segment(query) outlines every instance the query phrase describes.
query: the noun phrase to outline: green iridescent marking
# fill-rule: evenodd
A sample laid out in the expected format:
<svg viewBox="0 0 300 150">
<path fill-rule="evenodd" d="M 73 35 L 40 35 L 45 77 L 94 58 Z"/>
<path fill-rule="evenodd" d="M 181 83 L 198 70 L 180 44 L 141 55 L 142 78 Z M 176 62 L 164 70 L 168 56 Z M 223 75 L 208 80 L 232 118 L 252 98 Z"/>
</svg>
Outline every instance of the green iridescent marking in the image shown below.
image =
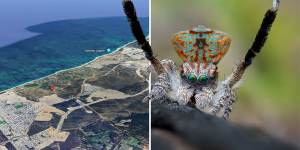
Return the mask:
<svg viewBox="0 0 300 150">
<path fill-rule="evenodd" d="M 201 49 L 203 49 L 204 46 L 202 42 L 199 42 L 198 47 Z"/>
<path fill-rule="evenodd" d="M 208 77 L 206 75 L 202 75 L 198 77 L 198 81 L 204 83 L 206 83 L 208 81 Z"/>
<path fill-rule="evenodd" d="M 200 38 L 206 38 L 204 39 L 208 38 L 208 35 L 206 34 L 202 34 L 202 37 Z"/>
<path fill-rule="evenodd" d="M 219 35 L 212 34 L 210 38 L 208 39 L 211 41 L 217 41 L 219 39 Z"/>
<path fill-rule="evenodd" d="M 209 45 L 209 47 L 210 51 L 211 50 L 213 54 L 217 54 L 216 49 L 217 49 L 217 45 L 216 44 L 213 44 Z"/>
<path fill-rule="evenodd" d="M 191 72 L 188 76 L 188 80 L 189 80 L 193 82 L 197 81 L 197 77 L 192 73 Z"/>
</svg>

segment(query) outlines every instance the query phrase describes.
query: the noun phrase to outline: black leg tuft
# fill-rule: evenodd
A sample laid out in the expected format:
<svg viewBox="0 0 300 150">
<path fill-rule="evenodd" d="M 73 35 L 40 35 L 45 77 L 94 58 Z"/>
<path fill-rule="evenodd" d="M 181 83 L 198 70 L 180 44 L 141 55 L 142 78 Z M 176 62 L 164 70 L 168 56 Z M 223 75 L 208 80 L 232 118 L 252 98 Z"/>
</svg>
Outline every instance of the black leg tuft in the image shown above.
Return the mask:
<svg viewBox="0 0 300 150">
<path fill-rule="evenodd" d="M 153 52 L 151 47 L 149 43 L 146 39 L 140 24 L 138 20 L 134 6 L 134 5 L 131 0 L 123 0 L 123 5 L 124 11 L 128 19 L 129 24 L 131 28 L 132 32 L 139 44 L 143 50 L 145 54 L 145 57 L 150 61 L 154 68 L 157 73 L 160 74 L 164 72 L 166 72 L 165 71 L 160 61 L 153 56 Z"/>
<path fill-rule="evenodd" d="M 260 28 L 257 34 L 254 42 L 251 47 L 248 51 L 245 57 L 245 67 L 251 65 L 252 61 L 252 60 L 256 55 L 256 54 L 260 52 L 261 49 L 264 45 L 267 39 L 269 32 L 276 17 L 277 13 L 277 9 L 271 8 L 273 9 L 268 10 L 266 13 Z"/>
</svg>

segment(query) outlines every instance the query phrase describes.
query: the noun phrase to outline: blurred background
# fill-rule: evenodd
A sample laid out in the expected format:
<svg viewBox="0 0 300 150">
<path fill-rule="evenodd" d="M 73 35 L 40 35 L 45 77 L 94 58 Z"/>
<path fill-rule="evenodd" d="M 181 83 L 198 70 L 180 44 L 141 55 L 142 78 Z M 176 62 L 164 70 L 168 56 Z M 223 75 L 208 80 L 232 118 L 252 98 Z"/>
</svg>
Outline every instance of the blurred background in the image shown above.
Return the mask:
<svg viewBox="0 0 300 150">
<path fill-rule="evenodd" d="M 252 127 L 256 127 L 274 136 L 286 141 L 299 144 L 300 138 L 300 39 L 299 32 L 300 16 L 300 0 L 282 0 L 279 12 L 267 42 L 261 53 L 255 58 L 254 62 L 246 72 L 242 86 L 238 89 L 237 99 L 229 120 L 235 123 Z M 176 61 L 177 65 L 181 62 L 170 42 L 171 36 L 176 32 L 189 29 L 199 24 L 204 25 L 215 30 L 223 31 L 229 34 L 232 39 L 231 49 L 219 64 L 220 79 L 222 80 L 231 73 L 233 68 L 244 56 L 246 52 L 251 45 L 259 28 L 265 12 L 272 6 L 272 0 L 194 0 L 185 1 L 181 0 L 152 0 L 152 23 L 151 40 L 154 52 L 160 59 L 169 58 Z"/>
</svg>

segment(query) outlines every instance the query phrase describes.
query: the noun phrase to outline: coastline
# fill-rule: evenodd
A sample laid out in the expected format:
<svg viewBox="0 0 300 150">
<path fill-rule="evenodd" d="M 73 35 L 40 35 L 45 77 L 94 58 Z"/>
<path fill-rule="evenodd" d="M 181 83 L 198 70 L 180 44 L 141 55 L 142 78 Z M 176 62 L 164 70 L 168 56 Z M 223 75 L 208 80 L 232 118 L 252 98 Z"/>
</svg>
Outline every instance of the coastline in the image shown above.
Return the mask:
<svg viewBox="0 0 300 150">
<path fill-rule="evenodd" d="M 0 48 L 1 56 L 0 87 L 0 91 L 4 91 L 34 80 L 54 73 L 61 70 L 75 67 L 90 61 L 99 56 L 105 55 L 109 51 L 105 51 L 98 53 L 88 53 L 84 50 L 90 49 L 92 50 L 97 49 L 102 50 L 111 49 L 112 52 L 123 45 L 134 40 L 129 29 L 127 27 L 128 23 L 125 17 L 112 16 L 112 17 L 102 17 L 65 20 L 61 20 L 39 24 L 27 27 L 26 30 L 36 33 L 39 33 L 39 35 L 19 41 L 9 45 Z M 146 17 L 141 19 L 142 26 L 148 29 L 148 20 Z"/>
<path fill-rule="evenodd" d="M 25 82 L 25 83 L 20 84 L 16 86 L 14 86 L 8 89 L 0 91 L 0 94 L 13 90 L 17 88 L 36 81 L 41 80 L 46 78 L 57 74 L 65 71 L 74 70 L 72 69 L 77 69 L 84 66 L 89 64 L 98 59 L 107 55 L 113 54 L 126 47 L 129 45 L 130 45 L 136 42 L 136 40 L 132 40 L 134 41 L 129 42 L 124 45 L 119 47 L 110 53 L 105 54 L 100 56 L 98 56 L 93 59 L 92 60 L 78 66 L 73 67 L 66 69 L 60 70 L 46 76 L 40 78 Z"/>
<path fill-rule="evenodd" d="M 130 149 L 130 147 L 138 149 L 142 149 L 148 146 L 149 142 L 149 136 L 147 131 L 149 130 L 149 108 L 148 104 L 141 101 L 148 92 L 147 72 L 146 68 L 150 63 L 145 59 L 143 51 L 138 47 L 136 41 L 121 44 L 108 54 L 94 57 L 92 61 L 87 61 L 74 67 L 69 67 L 48 75 L 11 88 L 2 93 L 0 98 L 1 120 L 5 121 L 0 128 L 6 138 L 14 141 L 9 141 L 11 145 L 17 149 L 24 149 L 36 147 L 41 148 L 52 148 L 57 142 L 61 143 L 57 147 L 66 147 L 83 149 L 87 147 L 92 147 L 96 148 L 103 147 L 124 147 L 121 149 Z M 104 135 L 105 139 L 96 138 L 97 145 L 93 145 L 93 141 L 85 141 L 87 139 Z M 77 133 L 80 129 L 83 134 Z M 52 131 L 56 131 L 54 135 Z M 20 137 L 17 135 L 25 135 Z"/>
</svg>

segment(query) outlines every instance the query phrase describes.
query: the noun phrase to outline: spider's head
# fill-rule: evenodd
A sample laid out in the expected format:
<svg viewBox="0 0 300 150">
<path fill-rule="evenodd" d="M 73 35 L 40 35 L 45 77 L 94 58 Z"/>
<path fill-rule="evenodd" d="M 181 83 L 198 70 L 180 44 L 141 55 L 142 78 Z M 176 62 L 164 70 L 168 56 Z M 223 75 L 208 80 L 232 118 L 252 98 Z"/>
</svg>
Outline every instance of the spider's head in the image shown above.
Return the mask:
<svg viewBox="0 0 300 150">
<path fill-rule="evenodd" d="M 195 84 L 199 84 L 203 85 L 211 83 L 216 81 L 218 73 L 217 70 L 217 66 L 213 64 L 196 63 L 186 62 L 181 65 L 181 74 L 182 78 L 191 83 Z"/>
<path fill-rule="evenodd" d="M 217 66 L 216 66 L 226 53 L 229 49 L 230 44 L 231 40 L 227 34 L 219 31 L 215 31 L 200 25 L 200 26 L 194 28 L 190 30 L 180 32 L 175 34 L 172 39 L 172 42 L 176 51 L 180 57 L 184 62 L 181 67 L 181 75 L 185 77 L 188 81 L 195 82 L 203 84 L 216 79 L 217 73 Z"/>
</svg>

